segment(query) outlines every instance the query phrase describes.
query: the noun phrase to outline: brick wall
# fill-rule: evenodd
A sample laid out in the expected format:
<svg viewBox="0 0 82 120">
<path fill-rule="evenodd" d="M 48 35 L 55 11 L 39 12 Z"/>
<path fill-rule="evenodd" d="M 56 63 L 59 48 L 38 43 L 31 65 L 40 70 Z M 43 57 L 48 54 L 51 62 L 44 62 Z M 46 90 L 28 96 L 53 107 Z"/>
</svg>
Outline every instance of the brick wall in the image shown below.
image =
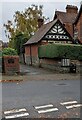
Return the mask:
<svg viewBox="0 0 82 120">
<path fill-rule="evenodd" d="M 38 44 L 34 44 L 33 46 L 32 44 L 30 48 L 30 45 L 26 46 L 25 47 L 25 60 L 26 64 L 30 65 L 31 63 L 31 65 L 34 64 L 38 64 L 38 47 L 39 45 Z"/>
<path fill-rule="evenodd" d="M 20 72 L 19 61 L 19 57 L 17 56 L 4 56 L 3 59 L 4 68 L 4 72 L 7 74 L 11 74 L 18 73 Z"/>
<path fill-rule="evenodd" d="M 77 25 L 76 23 L 76 27 L 78 31 L 78 37 L 82 44 L 82 13 L 79 19 Z"/>
<path fill-rule="evenodd" d="M 30 54 L 30 46 L 25 46 L 25 53 L 28 57 Z"/>
<path fill-rule="evenodd" d="M 38 65 L 39 63 L 38 52 L 38 48 L 41 44 L 42 45 L 48 44 L 47 40 L 45 43 L 44 40 L 36 44 L 31 44 L 31 46 L 29 45 L 25 46 L 25 60 L 26 64 L 31 65 Z"/>
<path fill-rule="evenodd" d="M 65 23 L 65 27 L 66 29 L 73 38 L 73 25 L 70 23 Z"/>
<path fill-rule="evenodd" d="M 39 62 L 40 67 L 47 68 L 51 70 L 53 70 L 57 72 L 62 72 L 60 73 L 65 72 L 69 72 L 69 68 L 67 67 L 61 67 L 61 60 L 51 59 L 40 59 L 40 64 Z"/>
<path fill-rule="evenodd" d="M 82 43 L 82 14 L 81 12 L 80 21 L 80 40 Z"/>
<path fill-rule="evenodd" d="M 45 59 L 40 59 L 39 62 L 39 66 L 45 68 L 46 68 L 59 72 L 68 72 L 66 73 L 70 72 L 70 67 L 62 67 L 61 60 L 51 59 L 47 59 L 43 58 Z M 71 60 L 70 63 L 72 62 L 72 63 L 76 64 L 76 72 L 79 73 L 81 72 L 82 74 L 82 62 L 77 60 Z"/>
</svg>

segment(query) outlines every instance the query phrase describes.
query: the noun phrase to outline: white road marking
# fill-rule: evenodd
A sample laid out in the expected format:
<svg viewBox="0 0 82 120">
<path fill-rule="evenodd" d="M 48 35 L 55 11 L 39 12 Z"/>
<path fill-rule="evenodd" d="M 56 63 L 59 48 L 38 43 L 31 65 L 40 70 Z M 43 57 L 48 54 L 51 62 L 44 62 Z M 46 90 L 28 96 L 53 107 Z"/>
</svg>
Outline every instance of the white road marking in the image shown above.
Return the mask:
<svg viewBox="0 0 82 120">
<path fill-rule="evenodd" d="M 62 105 L 74 104 L 78 102 L 76 101 L 71 101 L 67 102 L 59 103 Z"/>
<path fill-rule="evenodd" d="M 7 114 L 14 113 L 23 112 L 27 110 L 24 108 L 22 109 L 15 109 L 3 112 L 5 113 L 3 114 Z"/>
<path fill-rule="evenodd" d="M 47 108 L 48 107 L 53 107 L 53 105 L 51 104 L 47 105 L 41 106 L 36 106 L 35 109 Z"/>
<path fill-rule="evenodd" d="M 39 109 L 38 113 L 45 113 L 49 112 L 58 111 L 58 108 L 50 108 L 52 109 L 40 110 Z"/>
<path fill-rule="evenodd" d="M 14 118 L 25 117 L 29 115 L 29 113 L 21 113 L 23 114 L 18 114 L 9 116 L 5 116 L 6 119 Z"/>
<path fill-rule="evenodd" d="M 80 107 L 82 106 L 82 104 L 78 104 L 76 105 L 66 106 L 67 109 L 75 108 Z"/>
</svg>

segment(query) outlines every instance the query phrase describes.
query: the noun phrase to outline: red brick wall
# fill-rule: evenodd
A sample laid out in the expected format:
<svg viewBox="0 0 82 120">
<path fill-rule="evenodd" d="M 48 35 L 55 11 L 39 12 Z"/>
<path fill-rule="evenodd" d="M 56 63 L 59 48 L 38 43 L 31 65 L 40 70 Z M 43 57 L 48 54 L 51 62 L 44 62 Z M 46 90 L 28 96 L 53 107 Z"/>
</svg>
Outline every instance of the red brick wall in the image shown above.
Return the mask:
<svg viewBox="0 0 82 120">
<path fill-rule="evenodd" d="M 80 40 L 82 44 L 82 14 L 81 12 L 80 21 Z"/>
<path fill-rule="evenodd" d="M 33 45 L 31 46 L 31 50 L 32 56 L 35 56 L 35 58 L 38 54 L 38 44 Z"/>
<path fill-rule="evenodd" d="M 39 60 L 38 62 L 39 58 L 38 60 L 38 48 L 40 45 L 47 44 L 43 42 L 40 42 L 36 44 L 31 44 L 31 48 L 30 49 L 30 45 L 26 46 L 25 47 L 25 60 L 26 64 L 30 65 L 31 63 L 31 65 L 34 64 L 38 64 Z M 31 55 L 30 56 L 30 54 L 31 54 Z"/>
<path fill-rule="evenodd" d="M 82 13 L 76 25 L 76 27 L 78 31 L 78 37 L 82 44 Z"/>
<path fill-rule="evenodd" d="M 43 42 L 41 41 L 40 43 L 34 44 L 31 45 L 31 55 L 34 56 L 38 56 L 38 48 L 40 45 L 44 45 L 49 43 L 47 42 Z M 26 46 L 25 47 L 25 54 L 28 56 L 30 56 L 30 45 Z"/>
<path fill-rule="evenodd" d="M 28 57 L 30 54 L 30 46 L 25 46 L 25 53 Z"/>
<path fill-rule="evenodd" d="M 19 57 L 17 56 L 4 56 L 4 72 L 8 74 L 12 74 L 18 72 L 20 72 L 19 63 Z"/>
<path fill-rule="evenodd" d="M 66 29 L 73 38 L 73 25 L 70 23 L 65 23 L 65 27 Z"/>
<path fill-rule="evenodd" d="M 31 46 L 29 45 L 25 47 L 25 60 L 26 64 L 30 65 L 38 63 L 37 60 L 38 62 L 38 44 L 32 44 Z"/>
<path fill-rule="evenodd" d="M 38 44 L 34 45 L 31 45 L 31 54 L 33 56 L 37 56 L 38 54 Z M 30 46 L 30 45 L 25 47 L 25 54 L 28 56 L 30 56 Z"/>
</svg>

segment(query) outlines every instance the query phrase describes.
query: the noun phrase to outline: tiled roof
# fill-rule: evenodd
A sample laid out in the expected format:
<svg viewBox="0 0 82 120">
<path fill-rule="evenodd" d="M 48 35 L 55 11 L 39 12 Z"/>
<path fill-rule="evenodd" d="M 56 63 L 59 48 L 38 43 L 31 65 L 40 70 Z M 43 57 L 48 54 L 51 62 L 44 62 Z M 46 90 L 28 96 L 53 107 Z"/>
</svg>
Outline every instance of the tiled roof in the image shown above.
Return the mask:
<svg viewBox="0 0 82 120">
<path fill-rule="evenodd" d="M 52 26 L 56 23 L 57 19 L 55 20 L 54 20 L 48 23 L 43 25 L 39 30 L 35 32 L 35 35 L 30 38 L 24 45 L 33 44 L 34 43 L 38 43 L 44 36 Z"/>
<path fill-rule="evenodd" d="M 58 18 L 62 23 L 73 23 L 75 21 L 77 14 L 73 13 L 69 13 L 58 11 L 56 11 L 55 14 L 54 19 Z"/>
</svg>

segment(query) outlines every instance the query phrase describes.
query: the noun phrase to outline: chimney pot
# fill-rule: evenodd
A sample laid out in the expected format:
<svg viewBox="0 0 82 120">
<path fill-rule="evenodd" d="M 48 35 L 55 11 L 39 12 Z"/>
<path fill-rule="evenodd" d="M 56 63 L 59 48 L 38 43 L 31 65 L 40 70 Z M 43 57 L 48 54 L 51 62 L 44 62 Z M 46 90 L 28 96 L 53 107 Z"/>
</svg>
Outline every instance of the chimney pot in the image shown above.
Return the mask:
<svg viewBox="0 0 82 120">
<path fill-rule="evenodd" d="M 78 9 L 77 6 L 67 5 L 66 8 L 66 12 L 69 13 L 78 13 Z"/>
</svg>

